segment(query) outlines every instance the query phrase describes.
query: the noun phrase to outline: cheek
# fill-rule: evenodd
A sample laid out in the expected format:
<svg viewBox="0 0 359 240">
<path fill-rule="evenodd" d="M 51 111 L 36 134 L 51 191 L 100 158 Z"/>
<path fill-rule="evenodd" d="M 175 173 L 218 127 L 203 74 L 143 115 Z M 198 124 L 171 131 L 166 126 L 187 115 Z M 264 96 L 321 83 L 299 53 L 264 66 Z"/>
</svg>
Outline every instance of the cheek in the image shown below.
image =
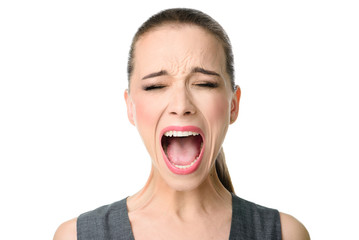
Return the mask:
<svg viewBox="0 0 359 240">
<path fill-rule="evenodd" d="M 226 96 L 220 95 L 216 95 L 206 101 L 206 104 L 203 104 L 203 114 L 205 118 L 207 123 L 207 127 L 209 131 L 210 137 L 209 141 L 213 144 L 212 147 L 213 154 L 216 154 L 216 151 L 218 151 L 222 145 L 227 132 L 228 127 L 230 122 L 230 104 Z"/>
<path fill-rule="evenodd" d="M 145 125 L 151 125 L 151 123 L 155 118 L 154 114 L 153 113 L 154 109 L 151 106 L 150 102 L 149 101 L 146 105 L 146 101 L 141 100 L 136 102 L 135 115 L 136 126 L 139 127 Z"/>
<path fill-rule="evenodd" d="M 155 139 L 155 135 L 156 127 L 160 118 L 162 111 L 162 107 L 157 104 L 153 104 L 159 102 L 152 99 L 154 98 L 148 99 L 144 97 L 135 100 L 135 123 L 138 130 L 146 146 L 149 147 L 153 143 Z"/>
<path fill-rule="evenodd" d="M 206 121 L 208 137 L 207 140 L 207 155 L 209 160 L 205 166 L 207 169 L 211 169 L 215 163 L 215 159 L 223 143 L 229 125 L 230 117 L 230 105 L 228 99 L 224 96 L 220 94 L 216 95 L 213 95 L 202 102 L 202 113 Z"/>
<path fill-rule="evenodd" d="M 213 126 L 222 127 L 226 127 L 229 123 L 229 114 L 230 112 L 229 103 L 226 97 L 221 96 L 223 95 L 218 94 L 218 95 L 213 96 L 205 101 L 203 105 L 203 111 L 211 125 Z"/>
</svg>

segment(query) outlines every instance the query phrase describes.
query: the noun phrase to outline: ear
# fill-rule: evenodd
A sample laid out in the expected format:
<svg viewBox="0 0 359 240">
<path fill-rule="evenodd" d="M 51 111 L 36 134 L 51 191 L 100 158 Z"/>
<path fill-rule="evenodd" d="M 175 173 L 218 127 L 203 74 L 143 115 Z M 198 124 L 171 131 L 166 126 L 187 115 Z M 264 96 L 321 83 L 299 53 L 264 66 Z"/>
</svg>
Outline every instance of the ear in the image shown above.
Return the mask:
<svg viewBox="0 0 359 240">
<path fill-rule="evenodd" d="M 239 106 L 240 99 L 241 95 L 241 90 L 239 86 L 237 84 L 235 92 L 233 95 L 231 103 L 230 121 L 230 125 L 231 124 L 235 122 L 238 116 Z"/>
<path fill-rule="evenodd" d="M 124 93 L 124 96 L 127 108 L 127 112 L 128 118 L 131 124 L 135 126 L 134 115 L 134 105 L 132 101 L 132 99 L 130 95 L 128 90 L 126 89 Z"/>
</svg>

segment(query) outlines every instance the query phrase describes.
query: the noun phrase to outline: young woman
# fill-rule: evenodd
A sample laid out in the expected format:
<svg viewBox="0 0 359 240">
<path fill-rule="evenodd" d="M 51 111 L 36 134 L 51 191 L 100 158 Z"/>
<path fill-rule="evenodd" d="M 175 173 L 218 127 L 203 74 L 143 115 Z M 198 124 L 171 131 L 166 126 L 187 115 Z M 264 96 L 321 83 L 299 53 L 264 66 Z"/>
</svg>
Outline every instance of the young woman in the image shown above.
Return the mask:
<svg viewBox="0 0 359 240">
<path fill-rule="evenodd" d="M 309 239 L 308 233 L 302 224 L 289 215 L 243 200 L 235 195 L 225 162 L 222 146 L 229 124 L 236 121 L 241 92 L 234 82 L 233 57 L 230 42 L 225 32 L 217 22 L 204 13 L 190 9 L 169 9 L 154 15 L 140 27 L 133 40 L 130 52 L 128 65 L 129 87 L 125 92 L 125 97 L 129 121 L 137 128 L 152 160 L 151 174 L 145 186 L 136 194 L 120 201 L 86 213 L 61 225 L 55 235 L 54 240 L 71 239 L 85 240 L 96 239 L 217 239 L 291 239 Z"/>
</svg>

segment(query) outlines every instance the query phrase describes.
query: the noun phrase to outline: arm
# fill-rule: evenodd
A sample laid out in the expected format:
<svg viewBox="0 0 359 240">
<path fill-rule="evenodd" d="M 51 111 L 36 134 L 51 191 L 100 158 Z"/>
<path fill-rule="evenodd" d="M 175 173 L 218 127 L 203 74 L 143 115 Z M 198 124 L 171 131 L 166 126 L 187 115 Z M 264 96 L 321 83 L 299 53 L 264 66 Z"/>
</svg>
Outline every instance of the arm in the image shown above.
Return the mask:
<svg viewBox="0 0 359 240">
<path fill-rule="evenodd" d="M 77 218 L 70 220 L 61 224 L 57 230 L 56 231 L 53 240 L 77 240 L 77 232 L 76 228 Z"/>
<path fill-rule="evenodd" d="M 310 238 L 309 234 L 307 230 L 302 223 L 301 223 L 296 219 L 293 217 L 289 215 L 284 213 L 280 213 L 281 224 L 282 228 L 282 239 L 285 240 L 310 240 Z"/>
</svg>

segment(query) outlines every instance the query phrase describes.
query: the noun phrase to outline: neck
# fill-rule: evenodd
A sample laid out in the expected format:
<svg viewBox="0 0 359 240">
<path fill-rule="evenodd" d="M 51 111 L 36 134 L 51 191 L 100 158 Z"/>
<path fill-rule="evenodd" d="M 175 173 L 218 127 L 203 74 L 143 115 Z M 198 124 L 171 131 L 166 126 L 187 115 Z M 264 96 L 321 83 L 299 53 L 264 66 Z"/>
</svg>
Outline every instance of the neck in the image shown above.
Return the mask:
<svg viewBox="0 0 359 240">
<path fill-rule="evenodd" d="M 224 208 L 231 209 L 231 195 L 221 183 L 216 173 L 215 168 L 213 168 L 205 180 L 197 187 L 188 191 L 178 191 L 170 187 L 153 167 L 152 168 L 151 173 L 145 186 L 138 193 L 128 198 L 127 203 L 129 212 L 142 211 L 151 211 L 164 212 L 167 214 L 172 214 L 182 218 L 196 214 L 207 214 Z"/>
</svg>

